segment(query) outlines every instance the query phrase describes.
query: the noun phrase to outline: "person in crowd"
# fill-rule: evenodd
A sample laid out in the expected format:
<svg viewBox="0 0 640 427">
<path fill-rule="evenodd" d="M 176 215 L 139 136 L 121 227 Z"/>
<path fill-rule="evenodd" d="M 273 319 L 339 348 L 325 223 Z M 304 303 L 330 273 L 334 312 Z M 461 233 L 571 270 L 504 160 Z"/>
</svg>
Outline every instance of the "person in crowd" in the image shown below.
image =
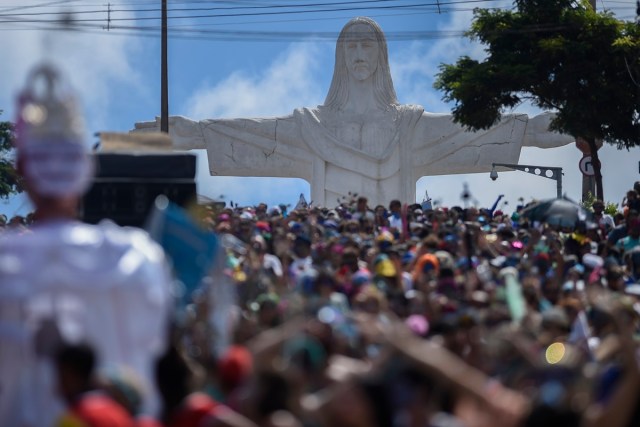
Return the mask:
<svg viewBox="0 0 640 427">
<path fill-rule="evenodd" d="M 635 189 L 630 189 L 632 190 L 627 191 L 626 195 L 623 201 L 622 206 L 632 210 L 640 211 L 640 199 L 638 193 Z"/>
<path fill-rule="evenodd" d="M 640 218 L 635 217 L 628 224 L 628 232 L 627 236 L 622 238 L 618 240 L 617 245 L 621 250 L 623 254 L 631 251 L 636 247 L 640 246 Z"/>
<path fill-rule="evenodd" d="M 603 200 L 597 200 L 592 204 L 594 218 L 592 219 L 607 233 L 615 227 L 613 219 L 609 214 L 604 213 L 605 206 Z"/>
<path fill-rule="evenodd" d="M 203 381 L 203 374 L 198 366 L 192 364 L 184 356 L 178 345 L 174 342 L 158 360 L 155 371 L 157 385 L 162 399 L 162 409 L 161 422 L 164 427 L 199 427 L 203 426 L 218 427 L 256 427 L 253 423 L 204 393 L 197 391 L 199 383 Z"/>
<path fill-rule="evenodd" d="M 62 344 L 58 349 L 54 357 L 59 391 L 67 406 L 67 410 L 56 423 L 58 427 L 82 426 L 91 427 L 135 427 L 134 420 L 124 407 L 119 404 L 104 392 L 97 389 L 95 374 L 97 362 L 95 353 L 89 344 Z"/>
<path fill-rule="evenodd" d="M 374 213 L 369 209 L 368 204 L 368 198 L 361 196 L 357 198 L 357 202 L 355 211 L 352 217 L 354 220 L 361 221 L 368 220 L 373 221 L 375 218 Z"/>
<path fill-rule="evenodd" d="M 633 210 L 626 210 L 624 222 L 611 230 L 607 236 L 607 244 L 610 246 L 615 246 L 619 240 L 627 236 L 632 222 L 638 219 L 639 215 L 639 211 Z"/>
<path fill-rule="evenodd" d="M 402 207 L 401 202 L 398 200 L 392 200 L 389 205 L 389 224 L 390 228 L 400 231 L 402 230 L 401 205 Z"/>
</svg>

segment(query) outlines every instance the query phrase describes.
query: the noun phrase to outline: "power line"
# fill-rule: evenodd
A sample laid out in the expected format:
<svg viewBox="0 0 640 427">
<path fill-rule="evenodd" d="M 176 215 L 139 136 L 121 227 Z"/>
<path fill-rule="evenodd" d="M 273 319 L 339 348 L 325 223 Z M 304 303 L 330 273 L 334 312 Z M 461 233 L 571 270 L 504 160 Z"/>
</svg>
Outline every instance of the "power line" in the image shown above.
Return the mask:
<svg viewBox="0 0 640 427">
<path fill-rule="evenodd" d="M 81 1 L 79 0 L 58 0 L 56 1 L 51 1 L 34 5 L 12 6 L 7 9 L 3 9 L 2 11 L 5 12 L 9 11 L 22 10 L 34 8 L 45 7 L 53 6 L 62 4 L 66 4 Z"/>
<path fill-rule="evenodd" d="M 193 23 L 182 25 L 174 25 L 170 27 L 173 29 L 178 29 L 200 27 L 223 26 L 234 25 L 279 24 L 285 23 L 306 22 L 338 20 L 347 20 L 352 18 L 352 15 L 346 16 L 340 16 L 322 17 L 294 19 L 281 19 L 271 20 L 249 21 L 231 21 L 210 23 Z M 392 17 L 409 16 L 431 14 L 436 13 L 435 9 L 430 11 L 385 14 L 368 14 L 368 16 L 372 18 L 385 17 Z M 447 12 L 455 12 L 468 11 L 473 10 L 468 8 L 463 9 L 448 9 Z"/>
<path fill-rule="evenodd" d="M 335 6 L 356 4 L 379 3 L 383 2 L 386 3 L 398 1 L 399 0 L 357 0 L 359 1 L 321 3 L 301 4 L 274 5 L 252 6 L 215 7 L 179 8 L 168 9 L 168 12 L 199 11 L 212 11 L 217 10 L 221 11 L 234 10 L 287 8 L 297 8 Z M 70 13 L 69 11 L 61 12 L 48 12 L 38 12 L 6 13 L 0 13 L 0 17 L 17 16 L 34 16 L 57 15 L 66 15 Z M 154 12 L 161 11 L 160 7 L 150 9 L 111 9 L 111 12 Z M 98 10 L 89 10 L 73 11 L 72 14 L 82 14 L 103 13 L 107 11 L 103 8 Z M 113 5 L 118 7 L 118 4 Z"/>
<path fill-rule="evenodd" d="M 211 30 L 201 29 L 185 29 L 177 31 L 171 31 L 171 38 L 218 40 L 227 41 L 262 41 L 266 42 L 283 41 L 317 41 L 322 40 L 335 41 L 336 32 L 289 32 L 255 31 Z M 158 37 L 158 27 L 122 26 L 112 26 L 109 32 L 102 31 L 103 27 L 90 24 L 82 24 L 84 25 L 73 27 L 47 26 L 24 28 L 24 30 L 36 29 L 41 30 L 67 31 L 100 34 L 136 35 Z M 464 36 L 464 31 L 399 31 L 397 32 L 384 32 L 388 41 L 397 41 L 420 40 L 456 37 Z"/>
<path fill-rule="evenodd" d="M 175 8 L 168 10 L 173 12 L 178 11 L 203 11 L 226 10 L 269 9 L 292 8 L 322 7 L 372 3 L 391 3 L 399 0 L 355 0 L 357 1 L 317 3 L 297 4 L 284 4 L 252 6 L 213 7 L 187 8 Z M 160 9 L 148 9 L 148 11 L 157 11 Z M 476 0 L 479 1 L 489 1 L 487 0 Z M 397 7 L 405 7 L 401 5 Z"/>
<path fill-rule="evenodd" d="M 382 6 L 352 7 L 344 7 L 329 9 L 276 11 L 262 12 L 252 12 L 225 14 L 170 16 L 169 19 L 192 19 L 274 15 L 299 14 L 374 9 L 372 10 L 387 9 L 415 8 L 419 10 L 426 7 L 434 7 L 441 11 L 440 7 L 450 5 L 480 3 L 490 0 L 454 0 L 449 2 L 445 2 L 409 4 L 398 4 Z M 390 3 L 398 0 L 360 0 L 348 2 L 304 3 L 280 5 L 271 5 L 220 7 L 194 8 L 179 8 L 169 9 L 169 11 L 208 11 L 217 10 L 221 11 L 240 10 L 255 10 L 279 8 L 294 8 L 319 7 L 373 3 Z M 136 13 L 141 13 L 161 11 L 157 8 L 149 9 L 108 9 L 55 12 L 25 12 L 17 14 L 0 13 L 0 17 L 14 17 L 31 16 L 63 16 L 67 17 L 80 14 L 92 14 L 101 13 L 106 14 L 119 12 Z M 112 18 L 113 21 L 155 20 L 160 18 L 153 16 L 140 17 Z M 65 0 L 24 7 L 39 7 L 53 4 L 68 3 L 80 0 Z M 74 22 L 103 22 L 107 18 L 97 19 L 75 19 Z M 23 23 L 47 23 L 43 20 L 30 20 L 18 19 Z M 631 8 L 631 3 L 611 0 L 609 3 L 629 4 Z M 622 6 L 609 9 L 624 10 Z M 1 23 L 9 23 L 8 19 L 0 22 Z M 185 3 L 202 3 L 190 1 Z"/>
<path fill-rule="evenodd" d="M 93 10 L 85 11 L 87 10 L 75 11 L 53 12 L 45 12 L 13 13 L 4 14 L 6 13 L 0 13 L 0 17 L 12 17 L 17 16 L 15 17 L 26 16 L 40 16 L 51 15 L 55 16 L 60 15 L 69 15 L 86 14 L 105 13 L 109 10 L 106 9 L 102 9 L 98 10 Z"/>
<path fill-rule="evenodd" d="M 77 4 L 77 3 L 83 0 L 59 0 L 33 5 L 7 5 L 0 7 L 0 10 L 19 9 L 26 9 L 53 6 L 68 3 L 76 3 L 74 6 L 83 7 L 95 7 L 97 3 L 104 4 L 104 0 L 85 0 L 91 3 Z M 128 5 L 135 6 L 149 4 L 154 5 L 158 5 L 158 0 L 140 0 L 136 1 L 132 0 L 128 2 L 117 1 L 117 5 L 124 6 Z M 209 3 L 213 0 L 170 0 L 169 4 L 204 4 Z M 218 3 L 229 4 L 251 4 L 256 2 L 234 0 L 236 1 L 228 1 L 217 1 Z"/>
<path fill-rule="evenodd" d="M 171 38 L 202 40 L 268 42 L 285 41 L 309 41 L 328 40 L 335 41 L 336 32 L 289 32 L 220 30 L 192 29 L 172 30 Z M 110 32 L 96 31 L 104 28 L 94 24 L 79 24 L 74 27 L 40 27 L 36 29 L 48 30 L 71 31 L 99 34 L 105 34 L 158 37 L 158 26 L 114 26 Z M 393 41 L 426 40 L 459 37 L 464 36 L 465 31 L 389 31 L 385 32 L 388 40 Z M 568 29 L 581 30 L 577 27 L 550 25 L 545 26 L 538 25 L 516 31 L 512 33 L 525 33 L 559 31 Z"/>
<path fill-rule="evenodd" d="M 208 14 L 176 16 L 168 16 L 169 20 L 182 19 L 222 18 L 227 17 L 258 16 L 298 14 L 320 13 L 344 11 L 378 10 L 393 9 L 401 9 L 431 7 L 445 6 L 449 5 L 479 3 L 484 3 L 491 0 L 454 0 L 449 2 L 425 3 L 378 6 L 356 7 L 339 7 L 327 9 L 301 10 L 270 11 L 250 12 L 244 12 L 224 14 Z M 131 21 L 154 20 L 160 17 L 152 17 L 118 18 L 111 18 L 112 21 Z M 158 11 L 161 9 L 151 9 L 145 10 L 137 9 L 112 9 L 111 12 L 149 12 Z M 39 12 L 32 15 L 69 15 L 69 12 Z M 76 19 L 75 22 L 101 22 L 105 19 Z M 39 23 L 48 22 L 43 20 L 21 20 L 21 22 Z M 96 11 L 91 11 L 91 13 L 107 13 L 106 9 Z M 352 4 L 352 2 L 337 2 L 336 4 Z M 6 20 L 2 20 L 0 23 L 7 23 L 12 21 Z M 9 14 L 4 15 L 0 14 L 0 17 L 5 16 L 14 16 Z M 232 8 L 222 8 L 222 10 L 232 10 Z M 291 8 L 295 6 L 288 5 L 283 7 Z M 389 0 L 373 0 L 388 2 Z"/>
<path fill-rule="evenodd" d="M 174 25 L 170 27 L 172 31 L 171 38 L 237 41 L 243 40 L 262 41 L 280 41 L 303 40 L 311 36 L 316 39 L 335 39 L 335 33 L 329 33 L 254 31 L 205 30 L 193 28 L 197 26 L 230 25 L 288 22 L 337 19 L 345 19 L 345 17 L 331 17 L 327 18 L 309 18 L 294 20 L 286 20 L 259 22 L 212 23 L 204 24 Z M 18 18 L 0 22 L 14 24 L 45 24 L 45 27 L 24 27 L 20 30 L 38 29 L 43 30 L 55 30 L 100 33 L 107 27 L 99 24 L 91 24 L 91 22 L 100 23 L 107 23 L 108 15 L 101 19 L 84 19 L 67 21 L 67 25 L 59 28 L 60 20 L 33 20 Z M 109 19 L 109 27 L 111 34 L 134 36 L 157 36 L 149 33 L 158 31 L 160 26 L 111 26 L 110 21 L 136 21 L 136 18 Z M 441 8 L 445 5 L 476 3 L 483 0 L 468 0 L 464 1 L 453 1 L 446 3 L 423 3 L 420 12 L 414 12 L 410 15 L 443 12 L 447 13 L 469 11 L 474 9 L 457 7 Z M 442 37 L 460 37 L 464 33 L 430 32 L 399 32 L 395 34 L 388 33 L 390 41 L 397 40 L 409 40 L 430 39 Z M 410 5 L 400 5 L 381 7 L 371 7 L 366 9 L 401 10 L 407 6 L 416 7 L 415 3 Z M 277 15 L 283 13 L 262 13 L 258 14 L 238 14 L 238 16 L 248 16 Z M 401 16 L 406 14 L 388 14 L 376 16 Z M 321 12 L 342 11 L 342 8 L 327 10 Z M 299 11 L 300 14 L 317 11 Z M 343 2 L 334 2 L 330 4 L 346 4 Z M 365 8 L 349 8 L 362 11 Z M 431 11 L 424 7 L 434 7 Z M 61 13 L 68 17 L 69 13 Z M 441 6 L 439 11 L 436 6 Z M 11 30 L 6 28 L 1 30 Z"/>
<path fill-rule="evenodd" d="M 193 27 L 208 26 L 239 25 L 247 25 L 302 22 L 323 21 L 351 19 L 352 15 L 346 16 L 337 16 L 296 19 L 269 20 L 265 21 L 241 21 L 221 23 L 194 24 L 184 25 L 174 25 L 169 27 L 175 36 L 177 30 L 188 29 Z M 52 26 L 43 27 L 29 26 L 29 24 L 22 28 L 10 27 L 12 28 L 0 28 L 0 31 L 29 30 L 46 30 L 53 29 L 62 31 L 69 30 L 69 27 L 60 27 L 58 22 L 54 21 L 48 23 Z M 382 14 L 369 14 L 370 18 L 408 16 L 423 15 L 435 13 L 435 11 L 424 11 L 422 12 Z M 449 9 L 443 12 L 451 13 L 473 10 L 469 8 L 458 8 L 456 9 Z M 104 26 L 92 24 L 82 24 L 83 28 L 87 26 L 92 29 L 96 29 L 105 30 Z M 138 26 L 132 28 L 147 29 L 153 29 L 157 30 L 159 26 Z M 105 31 L 93 32 L 96 34 L 107 34 Z M 19 24 L 23 22 L 16 22 L 13 24 Z M 153 36 L 151 33 L 147 35 Z"/>
<path fill-rule="evenodd" d="M 302 3 L 272 4 L 257 4 L 254 2 L 241 2 L 237 1 L 229 2 L 217 2 L 220 3 L 228 3 L 234 5 L 229 7 L 218 7 L 174 8 L 167 11 L 195 11 L 218 10 L 264 9 L 269 8 L 323 7 L 339 5 L 374 3 L 391 3 L 404 0 L 357 0 L 350 1 L 315 3 Z M 45 3 L 37 5 L 12 7 L 11 9 L 0 9 L 0 12 L 6 12 L 15 9 L 20 9 L 46 7 L 57 4 L 81 1 L 82 0 L 63 0 Z M 114 6 L 123 6 L 128 5 L 132 6 L 147 5 L 157 5 L 157 0 L 151 0 L 147 2 L 131 3 L 124 3 L 114 2 Z M 171 3 L 177 5 L 182 4 L 198 4 L 200 5 L 209 3 L 211 1 L 175 1 Z M 161 9 L 156 7 L 151 9 L 143 9 L 121 10 L 124 11 L 160 11 Z M 96 7 L 95 3 L 85 5 L 75 5 L 83 7 Z M 39 12 L 46 15 L 53 12 Z M 243 6 L 238 6 L 238 4 L 246 4 Z M 103 0 L 98 0 L 104 4 Z"/>
</svg>

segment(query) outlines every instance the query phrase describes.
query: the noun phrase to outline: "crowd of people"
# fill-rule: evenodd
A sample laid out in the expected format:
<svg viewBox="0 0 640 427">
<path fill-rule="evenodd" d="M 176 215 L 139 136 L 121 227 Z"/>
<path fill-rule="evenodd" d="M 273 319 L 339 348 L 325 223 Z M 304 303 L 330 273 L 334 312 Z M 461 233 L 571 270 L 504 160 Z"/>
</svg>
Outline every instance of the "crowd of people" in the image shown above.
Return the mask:
<svg viewBox="0 0 640 427">
<path fill-rule="evenodd" d="M 520 207 L 511 214 L 494 209 L 452 207 L 423 210 L 423 205 L 403 205 L 396 199 L 387 206 L 368 207 L 366 197 L 356 197 L 332 209 L 300 205 L 288 213 L 286 207 L 201 208 L 201 226 L 218 234 L 225 249 L 223 269 L 216 270 L 187 299 L 188 305 L 170 309 L 167 353 L 157 354 L 152 377 L 163 409 L 154 421 L 145 414 L 143 400 L 147 397 L 138 374 L 124 366 L 109 371 L 95 371 L 102 356 L 89 341 L 65 344 L 52 354 L 58 373 L 60 391 L 69 406 L 69 414 L 82 419 L 84 409 L 78 396 L 112 400 L 99 406 L 105 420 L 95 425 L 258 425 L 259 426 L 504 426 L 531 425 L 607 425 L 632 426 L 640 422 L 637 392 L 640 391 L 634 336 L 640 331 L 640 223 L 634 189 L 628 193 L 628 202 L 616 219 L 604 213 L 601 200 L 593 204 L 593 217 L 561 229 L 530 221 Z M 211 287 L 230 286 L 236 303 L 224 309 L 229 319 L 225 338 L 211 325 Z M 103 424 L 119 413 L 133 424 Z M 12 232 L 37 236 L 39 224 Z M 231 345 L 217 352 L 216 339 L 230 341 Z"/>
<path fill-rule="evenodd" d="M 633 189 L 617 223 L 611 223 L 601 200 L 593 203 L 593 217 L 560 229 L 531 221 L 521 209 L 509 215 L 499 210 L 455 207 L 426 210 L 420 205 L 404 206 L 397 200 L 370 210 L 365 197 L 358 197 L 333 209 L 304 207 L 286 213 L 286 207 L 255 207 L 205 211 L 203 224 L 226 238 L 226 275 L 238 293 L 230 348 L 220 356 L 207 352 L 216 336 L 202 334 L 208 299 L 195 297 L 180 337 L 184 356 L 203 368 L 204 391 L 258 425 L 386 426 L 583 425 L 633 426 L 639 422 L 637 352 L 634 340 L 640 322 L 640 226 Z"/>
<path fill-rule="evenodd" d="M 42 99 L 28 90 L 22 95 L 16 145 L 17 166 L 36 213 L 0 234 L 0 424 L 15 426 L 86 426 L 435 427 L 512 427 L 545 426 L 630 427 L 640 425 L 640 376 L 636 338 L 640 328 L 640 220 L 638 216 L 640 181 L 628 192 L 619 216 L 606 215 L 602 201 L 595 201 L 591 215 L 579 209 L 574 221 L 554 224 L 533 217 L 524 205 L 509 213 L 493 208 L 427 206 L 393 200 L 386 206 L 370 207 L 366 198 L 355 195 L 334 208 L 310 206 L 201 207 L 196 221 L 217 238 L 221 246 L 200 285 L 191 290 L 177 283 L 166 253 L 143 231 L 106 222 L 96 225 L 83 224 L 75 219 L 83 192 L 89 184 L 88 161 L 70 99 Z M 57 75 L 46 66 L 35 73 L 55 83 Z M 43 116 L 34 113 L 33 105 L 46 106 L 50 114 Z"/>
</svg>

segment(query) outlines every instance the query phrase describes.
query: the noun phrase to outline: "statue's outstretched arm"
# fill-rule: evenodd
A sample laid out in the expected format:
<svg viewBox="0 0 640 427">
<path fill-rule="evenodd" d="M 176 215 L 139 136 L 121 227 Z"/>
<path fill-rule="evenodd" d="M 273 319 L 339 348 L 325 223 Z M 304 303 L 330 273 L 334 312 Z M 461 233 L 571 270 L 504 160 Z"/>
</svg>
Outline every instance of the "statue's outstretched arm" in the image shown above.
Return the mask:
<svg viewBox="0 0 640 427">
<path fill-rule="evenodd" d="M 200 149 L 210 148 L 211 144 L 219 143 L 220 139 L 229 138 L 245 142 L 269 151 L 273 150 L 277 143 L 294 147 L 301 146 L 301 139 L 293 115 L 281 117 L 246 119 L 210 119 L 199 121 L 195 121 L 182 116 L 170 116 L 169 121 L 169 133 L 172 139 L 174 148 L 179 150 Z M 133 132 L 160 132 L 160 117 L 153 121 L 136 123 Z"/>
<path fill-rule="evenodd" d="M 272 150 L 276 144 L 290 145 L 293 147 L 300 145 L 300 134 L 293 116 L 259 118 L 212 119 L 204 120 L 199 122 L 201 131 L 205 136 L 205 142 L 209 133 L 219 136 L 224 136 L 236 139 L 265 149 Z"/>
<path fill-rule="evenodd" d="M 513 163 L 517 162 L 519 155 L 527 119 L 525 115 L 505 117 L 490 129 L 473 132 L 469 131 L 461 125 L 454 122 L 452 115 L 444 114 L 424 113 L 417 124 L 413 144 L 412 159 L 415 169 L 416 176 L 464 173 L 484 172 L 490 170 L 492 162 Z"/>
<path fill-rule="evenodd" d="M 171 116 L 169 119 L 169 134 L 172 139 L 174 148 L 183 150 L 194 149 L 201 149 L 206 148 L 205 140 L 200 122 L 194 121 L 182 116 Z M 161 127 L 160 124 L 160 117 L 156 117 L 155 121 L 141 122 L 135 123 L 134 133 L 143 132 L 159 132 Z"/>
<path fill-rule="evenodd" d="M 174 138 L 174 148 L 207 148 L 210 172 L 214 175 L 293 177 L 310 180 L 311 167 L 310 152 L 300 137 L 300 132 L 292 116 L 281 117 L 246 119 L 211 119 L 198 122 L 195 130 Z M 176 132 L 181 129 L 176 126 Z M 185 140 L 190 145 L 184 145 Z"/>
<path fill-rule="evenodd" d="M 549 126 L 551 122 L 555 117 L 555 113 L 545 112 L 528 120 L 527 126 L 524 137 L 523 146 L 526 146 L 542 148 L 551 148 L 563 146 L 571 143 L 575 141 L 574 137 L 549 130 Z"/>
</svg>

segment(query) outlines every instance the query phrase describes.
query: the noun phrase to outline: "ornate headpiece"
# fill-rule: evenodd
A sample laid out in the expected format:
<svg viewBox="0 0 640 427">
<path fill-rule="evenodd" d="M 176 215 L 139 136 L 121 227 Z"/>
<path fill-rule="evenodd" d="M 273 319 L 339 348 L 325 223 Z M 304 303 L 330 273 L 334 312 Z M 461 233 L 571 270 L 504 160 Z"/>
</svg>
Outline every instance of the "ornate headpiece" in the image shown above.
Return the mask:
<svg viewBox="0 0 640 427">
<path fill-rule="evenodd" d="M 24 177 L 38 194 L 49 196 L 79 195 L 84 193 L 88 187 L 93 171 L 93 165 L 84 141 L 84 124 L 75 99 L 69 90 L 63 90 L 60 73 L 52 65 L 44 64 L 35 68 L 30 74 L 25 88 L 18 97 L 16 128 L 16 146 L 19 158 L 23 165 Z"/>
</svg>

